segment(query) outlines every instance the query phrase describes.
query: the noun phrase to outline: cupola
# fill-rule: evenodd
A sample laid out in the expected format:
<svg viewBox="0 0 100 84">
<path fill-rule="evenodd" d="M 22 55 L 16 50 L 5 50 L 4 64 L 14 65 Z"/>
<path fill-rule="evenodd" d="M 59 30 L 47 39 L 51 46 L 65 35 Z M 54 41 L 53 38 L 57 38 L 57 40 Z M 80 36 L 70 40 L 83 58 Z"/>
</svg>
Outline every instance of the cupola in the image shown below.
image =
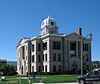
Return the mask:
<svg viewBox="0 0 100 84">
<path fill-rule="evenodd" d="M 41 26 L 41 35 L 48 34 L 49 33 L 50 34 L 54 33 L 58 33 L 58 29 L 57 24 L 55 19 L 48 16 L 48 18 L 46 18 L 46 19 L 42 21 Z"/>
</svg>

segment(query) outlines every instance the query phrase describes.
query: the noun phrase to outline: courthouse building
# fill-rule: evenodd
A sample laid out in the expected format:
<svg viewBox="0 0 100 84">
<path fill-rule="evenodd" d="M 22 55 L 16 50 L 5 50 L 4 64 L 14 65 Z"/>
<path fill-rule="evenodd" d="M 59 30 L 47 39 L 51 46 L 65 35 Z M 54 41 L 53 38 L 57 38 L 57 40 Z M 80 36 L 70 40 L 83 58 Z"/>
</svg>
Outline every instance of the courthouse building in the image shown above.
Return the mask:
<svg viewBox="0 0 100 84">
<path fill-rule="evenodd" d="M 17 44 L 17 51 L 18 59 L 17 68 L 17 72 L 20 74 L 26 75 L 27 73 L 36 72 L 38 73 L 43 72 L 57 73 L 56 72 L 62 73 L 66 72 L 73 71 L 77 73 L 80 71 L 81 67 L 81 50 L 83 51 L 82 54 L 83 66 L 83 70 L 86 70 L 84 71 L 91 69 L 91 38 L 88 37 L 88 38 L 82 36 L 82 30 L 83 29 L 79 28 L 76 30 L 78 31 L 70 34 L 62 34 L 58 32 L 58 26 L 55 19 L 48 17 L 41 23 L 40 35 L 38 37 L 26 38 L 25 37 L 21 39 L 20 40 Z"/>
</svg>

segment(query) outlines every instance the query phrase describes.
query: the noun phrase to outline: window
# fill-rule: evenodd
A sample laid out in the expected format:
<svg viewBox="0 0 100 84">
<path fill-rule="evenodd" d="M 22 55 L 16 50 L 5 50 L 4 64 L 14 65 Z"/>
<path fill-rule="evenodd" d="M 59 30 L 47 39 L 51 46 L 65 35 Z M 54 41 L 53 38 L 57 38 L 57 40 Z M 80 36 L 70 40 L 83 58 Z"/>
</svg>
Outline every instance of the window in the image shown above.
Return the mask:
<svg viewBox="0 0 100 84">
<path fill-rule="evenodd" d="M 88 53 L 86 56 L 86 62 L 90 61 L 89 60 Z"/>
<path fill-rule="evenodd" d="M 34 44 L 32 44 L 32 53 L 34 50 Z"/>
<path fill-rule="evenodd" d="M 76 42 L 75 41 L 71 41 L 70 44 L 70 57 L 76 57 Z"/>
<path fill-rule="evenodd" d="M 88 72 L 89 68 L 89 65 L 86 65 L 86 69 Z"/>
<path fill-rule="evenodd" d="M 61 54 L 58 54 L 58 61 L 61 61 Z"/>
<path fill-rule="evenodd" d="M 61 65 L 58 65 L 58 72 L 61 72 Z"/>
<path fill-rule="evenodd" d="M 34 55 L 32 55 L 32 62 L 34 62 Z"/>
<path fill-rule="evenodd" d="M 83 55 L 83 61 L 85 61 L 85 55 Z"/>
<path fill-rule="evenodd" d="M 25 48 L 26 47 L 22 46 L 22 58 L 25 59 Z"/>
<path fill-rule="evenodd" d="M 83 44 L 83 51 L 88 51 L 88 44 Z"/>
<path fill-rule="evenodd" d="M 72 41 L 74 42 L 70 42 L 70 50 L 76 50 L 76 42 Z"/>
<path fill-rule="evenodd" d="M 23 67 L 22 65 L 21 69 L 21 71 L 22 69 L 21 74 L 23 74 Z"/>
<path fill-rule="evenodd" d="M 81 58 L 81 45 L 79 41 L 78 44 L 78 58 Z"/>
<path fill-rule="evenodd" d="M 32 66 L 32 72 L 34 72 L 34 66 Z"/>
<path fill-rule="evenodd" d="M 43 43 L 43 49 L 46 50 L 47 50 L 47 42 Z"/>
<path fill-rule="evenodd" d="M 56 65 L 53 65 L 53 72 L 56 72 Z"/>
<path fill-rule="evenodd" d="M 47 72 L 47 64 L 45 67 L 45 72 Z"/>
<path fill-rule="evenodd" d="M 74 54 L 70 54 L 70 57 L 76 57 L 76 55 Z"/>
<path fill-rule="evenodd" d="M 61 42 L 59 42 L 53 41 L 53 49 L 56 50 L 61 50 Z"/>
<path fill-rule="evenodd" d="M 47 54 L 45 54 L 45 61 L 47 61 Z"/>
<path fill-rule="evenodd" d="M 42 50 L 41 49 L 41 47 L 39 43 L 38 45 L 38 51 Z"/>
<path fill-rule="evenodd" d="M 26 59 L 27 61 L 27 57 L 26 55 Z"/>
<path fill-rule="evenodd" d="M 54 22 L 51 22 L 51 25 L 54 25 Z"/>
<path fill-rule="evenodd" d="M 38 62 L 42 61 L 41 60 L 41 58 L 39 54 L 38 56 Z"/>
<path fill-rule="evenodd" d="M 56 53 L 53 53 L 53 61 L 56 61 Z"/>
<path fill-rule="evenodd" d="M 42 72 L 44 72 L 44 66 L 42 66 Z"/>
<path fill-rule="evenodd" d="M 52 29 L 50 33 L 51 33 L 52 35 L 53 31 Z"/>
<path fill-rule="evenodd" d="M 38 72 L 41 72 L 41 66 L 38 66 Z"/>
<path fill-rule="evenodd" d="M 43 60 L 44 62 L 44 53 L 42 58 Z"/>
</svg>

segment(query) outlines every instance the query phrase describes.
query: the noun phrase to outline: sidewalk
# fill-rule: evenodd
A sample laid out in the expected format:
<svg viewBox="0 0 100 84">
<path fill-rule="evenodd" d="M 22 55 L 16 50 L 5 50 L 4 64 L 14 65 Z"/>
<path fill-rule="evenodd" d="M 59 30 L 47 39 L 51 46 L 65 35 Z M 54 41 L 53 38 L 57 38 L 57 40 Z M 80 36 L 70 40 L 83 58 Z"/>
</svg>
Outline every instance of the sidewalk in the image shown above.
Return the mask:
<svg viewBox="0 0 100 84">
<path fill-rule="evenodd" d="M 80 84 L 76 82 L 72 82 L 70 83 L 47 83 L 50 84 Z M 34 84 L 46 84 L 44 83 L 31 83 Z"/>
</svg>

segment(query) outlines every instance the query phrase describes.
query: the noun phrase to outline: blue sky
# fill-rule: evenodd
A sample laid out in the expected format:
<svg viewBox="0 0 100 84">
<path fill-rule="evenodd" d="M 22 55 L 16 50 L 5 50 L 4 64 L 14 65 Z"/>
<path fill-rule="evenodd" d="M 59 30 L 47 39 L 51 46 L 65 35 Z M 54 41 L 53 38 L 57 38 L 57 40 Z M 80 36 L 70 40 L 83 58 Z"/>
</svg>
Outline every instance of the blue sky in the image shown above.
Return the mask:
<svg viewBox="0 0 100 84">
<path fill-rule="evenodd" d="M 17 54 L 16 45 L 20 38 L 21 39 L 23 37 L 29 37 L 38 36 L 40 33 L 40 28 L 42 20 L 48 17 L 49 16 L 55 18 L 58 24 L 59 28 L 59 32 L 68 34 L 76 31 L 77 27 L 80 26 L 83 28 L 83 35 L 85 36 L 91 32 L 92 34 L 93 32 L 92 50 L 92 60 L 100 60 L 99 50 L 100 34 L 100 0 L 0 0 L 0 59 L 15 60 L 16 62 L 17 58 Z"/>
</svg>

